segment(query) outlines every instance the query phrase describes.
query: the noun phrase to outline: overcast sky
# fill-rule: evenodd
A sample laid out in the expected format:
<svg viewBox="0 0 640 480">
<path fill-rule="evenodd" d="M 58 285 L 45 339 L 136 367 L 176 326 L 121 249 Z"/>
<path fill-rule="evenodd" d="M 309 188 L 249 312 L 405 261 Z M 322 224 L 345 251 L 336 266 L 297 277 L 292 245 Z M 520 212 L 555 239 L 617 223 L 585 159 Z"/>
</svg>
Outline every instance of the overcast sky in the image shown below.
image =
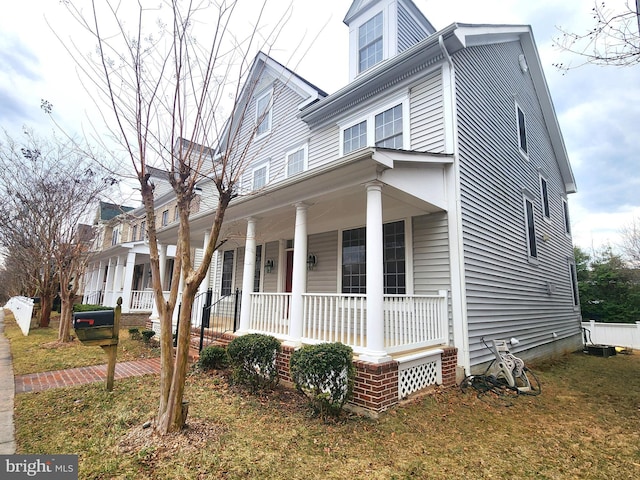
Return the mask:
<svg viewBox="0 0 640 480">
<path fill-rule="evenodd" d="M 558 61 L 580 63 L 578 59 L 552 47 L 552 39 L 558 35 L 557 25 L 580 33 L 590 27 L 592 2 L 588 0 L 413 0 L 438 31 L 454 22 L 492 24 L 530 24 L 533 30 L 578 187 L 578 193 L 569 197 L 574 244 L 586 249 L 619 243 L 619 229 L 640 214 L 640 67 L 628 68 L 584 66 L 562 74 L 552 65 Z M 17 136 L 24 124 L 45 135 L 54 127 L 40 109 L 41 98 L 54 104 L 56 117 L 67 130 L 79 132 L 88 128 L 88 116 L 96 120 L 91 102 L 86 99 L 70 58 L 47 24 L 52 25 L 63 36 L 73 34 L 74 25 L 57 0 L 22 0 L 4 3 L 0 20 L 0 126 Z M 323 90 L 332 93 L 348 82 L 348 28 L 341 22 L 351 4 L 351 0 L 293 0 L 292 16 L 271 55 Z M 277 19 L 288 4 L 283 0 L 272 0 L 270 10 Z M 623 5 L 625 0 L 607 0 L 608 6 Z M 255 5 L 255 0 L 243 0 L 248 5 Z M 295 52 L 291 50 L 293 45 L 300 46 Z"/>
</svg>

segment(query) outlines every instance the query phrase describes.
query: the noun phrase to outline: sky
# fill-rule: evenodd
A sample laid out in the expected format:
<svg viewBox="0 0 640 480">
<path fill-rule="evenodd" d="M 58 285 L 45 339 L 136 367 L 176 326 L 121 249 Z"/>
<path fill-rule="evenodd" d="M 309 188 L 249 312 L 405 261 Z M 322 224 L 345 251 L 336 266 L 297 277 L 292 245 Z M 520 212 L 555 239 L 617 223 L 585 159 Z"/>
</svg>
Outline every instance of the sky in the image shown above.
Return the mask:
<svg viewBox="0 0 640 480">
<path fill-rule="evenodd" d="M 616 248 L 620 241 L 620 230 L 640 214 L 640 66 L 623 68 L 587 65 L 564 72 L 554 67 L 555 63 L 579 65 L 581 60 L 553 46 L 553 39 L 559 35 L 558 26 L 574 32 L 583 32 L 592 26 L 591 2 L 587 0 L 413 0 L 438 31 L 454 22 L 484 24 L 526 24 L 532 27 L 579 192 L 568 196 L 574 244 L 590 252 L 596 251 L 607 244 Z M 74 38 L 76 26 L 60 2 L 53 0 L 22 0 L 18 2 L 7 2 L 0 17 L 0 127 L 17 137 L 24 125 L 45 136 L 54 129 L 53 123 L 39 106 L 44 98 L 54 105 L 55 118 L 66 131 L 81 135 L 99 124 L 99 116 L 76 72 L 72 59 L 54 33 L 65 39 Z M 269 55 L 330 94 L 348 83 L 348 28 L 342 21 L 351 4 L 351 0 L 291 0 L 290 17 Z M 264 24 L 275 23 L 287 9 L 289 1 L 271 0 Z M 238 26 L 254 17 L 256 0 L 242 0 Z M 607 5 L 614 7 L 624 4 L 625 0 L 608 0 Z"/>
</svg>

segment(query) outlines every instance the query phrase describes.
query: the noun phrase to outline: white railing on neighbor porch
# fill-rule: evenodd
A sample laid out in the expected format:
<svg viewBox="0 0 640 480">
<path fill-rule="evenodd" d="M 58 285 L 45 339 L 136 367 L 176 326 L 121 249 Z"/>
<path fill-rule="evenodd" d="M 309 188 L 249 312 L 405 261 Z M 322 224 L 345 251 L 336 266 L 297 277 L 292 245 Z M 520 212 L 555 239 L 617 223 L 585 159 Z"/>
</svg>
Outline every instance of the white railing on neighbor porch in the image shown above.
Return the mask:
<svg viewBox="0 0 640 480">
<path fill-rule="evenodd" d="M 390 353 L 446 344 L 448 335 L 447 292 L 442 290 L 436 295 L 384 295 L 384 324 L 385 350 Z M 330 294 L 305 293 L 303 297 L 303 322 L 301 339 L 303 343 L 340 342 L 350 346 L 358 353 L 366 349 L 366 295 Z M 290 293 L 251 293 L 251 317 L 250 330 L 287 338 L 289 330 Z"/>
<path fill-rule="evenodd" d="M 152 289 L 147 290 L 139 291 L 132 291 L 131 294 L 130 311 L 150 311 L 153 309 L 154 293 Z"/>
<path fill-rule="evenodd" d="M 91 291 L 85 292 L 85 298 L 84 302 L 85 304 L 96 305 L 101 305 L 102 303 L 103 297 L 103 293 L 100 289 L 95 291 Z"/>
<path fill-rule="evenodd" d="M 250 330 L 270 334 L 277 336 L 287 336 L 289 333 L 289 321 L 290 303 L 291 293 L 251 293 L 251 300 Z"/>
</svg>

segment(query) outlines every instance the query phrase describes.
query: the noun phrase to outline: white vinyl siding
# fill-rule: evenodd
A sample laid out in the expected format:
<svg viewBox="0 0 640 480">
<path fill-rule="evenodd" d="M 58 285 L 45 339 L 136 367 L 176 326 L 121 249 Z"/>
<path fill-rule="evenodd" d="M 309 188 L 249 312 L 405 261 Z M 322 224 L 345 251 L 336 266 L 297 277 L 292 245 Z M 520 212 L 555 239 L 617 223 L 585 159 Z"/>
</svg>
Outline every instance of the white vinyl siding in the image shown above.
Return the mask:
<svg viewBox="0 0 640 480">
<path fill-rule="evenodd" d="M 256 98 L 256 135 L 258 138 L 266 135 L 271 131 L 272 115 L 271 101 L 272 101 L 273 92 L 270 90 Z"/>
<path fill-rule="evenodd" d="M 410 117 L 411 149 L 444 154 L 445 147 L 444 110 L 442 88 L 442 78 L 439 71 L 431 75 L 419 84 L 411 89 L 410 96 Z"/>
</svg>

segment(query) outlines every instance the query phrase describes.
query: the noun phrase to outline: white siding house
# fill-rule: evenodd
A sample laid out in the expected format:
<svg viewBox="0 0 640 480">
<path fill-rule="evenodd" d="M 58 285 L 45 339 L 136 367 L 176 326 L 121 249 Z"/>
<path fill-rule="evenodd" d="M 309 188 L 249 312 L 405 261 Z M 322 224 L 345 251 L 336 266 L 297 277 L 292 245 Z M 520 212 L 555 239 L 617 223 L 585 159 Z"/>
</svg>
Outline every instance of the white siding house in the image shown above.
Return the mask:
<svg viewBox="0 0 640 480">
<path fill-rule="evenodd" d="M 530 27 L 453 24 L 437 32 L 411 0 L 354 0 L 344 20 L 350 30 L 350 82 L 330 96 L 267 56 L 259 54 L 247 83 L 253 85 L 247 98 L 249 114 L 229 122 L 249 145 L 251 164 L 245 169 L 239 196 L 228 206 L 222 237 L 226 242 L 217 253 L 204 285 L 219 293 L 242 290 L 238 333 L 261 332 L 275 335 L 292 348 L 309 343 L 338 340 L 353 347 L 360 370 L 373 369 L 382 381 L 382 393 L 373 399 L 355 401 L 366 409 L 383 410 L 403 396 L 433 383 L 451 384 L 491 358 L 480 339 L 518 338 L 521 342 L 512 351 L 527 360 L 581 348 L 580 313 L 571 272 L 573 249 L 564 206 L 576 187 Z M 201 248 L 214 212 L 205 208 L 190 218 L 195 248 Z M 162 243 L 171 244 L 175 230 L 169 226 L 160 233 Z"/>
</svg>

